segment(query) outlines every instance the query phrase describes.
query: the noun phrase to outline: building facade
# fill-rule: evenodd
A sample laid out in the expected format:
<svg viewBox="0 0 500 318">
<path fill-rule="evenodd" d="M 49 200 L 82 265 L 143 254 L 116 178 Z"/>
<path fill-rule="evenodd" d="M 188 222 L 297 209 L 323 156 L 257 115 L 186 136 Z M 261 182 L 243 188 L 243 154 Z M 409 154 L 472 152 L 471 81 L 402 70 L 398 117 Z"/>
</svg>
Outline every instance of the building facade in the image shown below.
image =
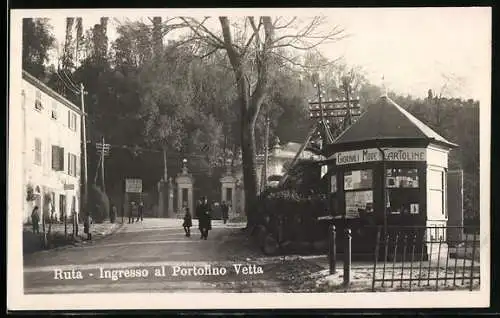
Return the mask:
<svg viewBox="0 0 500 318">
<path fill-rule="evenodd" d="M 45 217 L 60 221 L 65 217 L 78 216 L 80 197 L 81 122 L 82 114 L 79 108 L 27 72 L 23 71 L 21 92 L 22 98 L 22 128 L 23 134 L 21 142 L 23 143 L 23 186 L 24 190 L 23 211 L 23 220 L 29 223 L 31 212 L 37 205 Z"/>
</svg>

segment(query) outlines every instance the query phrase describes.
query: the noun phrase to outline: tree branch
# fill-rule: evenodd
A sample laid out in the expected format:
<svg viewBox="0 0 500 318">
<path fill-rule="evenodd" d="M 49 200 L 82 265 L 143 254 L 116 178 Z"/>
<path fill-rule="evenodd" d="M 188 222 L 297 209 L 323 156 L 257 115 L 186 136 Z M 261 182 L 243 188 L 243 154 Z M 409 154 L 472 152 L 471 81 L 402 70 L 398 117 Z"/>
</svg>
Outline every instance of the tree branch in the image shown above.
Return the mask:
<svg viewBox="0 0 500 318">
<path fill-rule="evenodd" d="M 203 21 L 199 22 L 195 19 L 194 18 L 190 18 L 180 17 L 181 20 L 184 21 L 185 25 L 189 27 L 200 39 L 206 39 L 212 45 L 220 48 L 224 48 L 224 46 L 225 42 L 218 37 L 205 27 L 204 24 L 208 19 L 208 17 L 205 17 Z M 199 29 L 202 29 L 206 36 L 204 36 L 200 33 Z M 193 23 L 196 24 L 196 27 L 193 26 Z M 191 22 L 187 20 L 188 19 L 192 20 L 191 21 Z"/>
<path fill-rule="evenodd" d="M 288 27 L 296 21 L 297 17 L 293 17 L 289 22 L 281 26 L 278 26 L 278 23 L 279 19 L 276 19 L 274 26 L 275 31 L 276 30 L 283 29 L 289 28 Z"/>
</svg>

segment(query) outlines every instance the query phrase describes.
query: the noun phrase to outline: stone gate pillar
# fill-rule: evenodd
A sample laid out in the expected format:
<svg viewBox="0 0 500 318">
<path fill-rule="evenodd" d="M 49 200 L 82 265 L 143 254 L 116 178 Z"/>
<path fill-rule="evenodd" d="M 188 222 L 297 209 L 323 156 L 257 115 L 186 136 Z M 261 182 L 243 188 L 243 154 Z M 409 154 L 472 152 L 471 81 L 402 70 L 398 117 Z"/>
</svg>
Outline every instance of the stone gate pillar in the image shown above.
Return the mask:
<svg viewBox="0 0 500 318">
<path fill-rule="evenodd" d="M 168 204 L 167 215 L 172 216 L 174 216 L 175 215 L 174 210 L 174 187 L 172 177 L 169 177 L 168 180 Z"/>
<path fill-rule="evenodd" d="M 193 177 L 188 171 L 186 164 L 183 164 L 182 172 L 178 174 L 176 178 L 177 190 L 177 201 L 178 201 L 176 213 L 178 215 L 182 213 L 182 208 L 185 204 L 189 209 L 192 216 L 194 212 L 193 199 Z M 187 191 L 187 196 L 183 198 L 183 192 Z"/>
<path fill-rule="evenodd" d="M 221 202 L 231 203 L 231 208 L 229 212 L 230 213 L 229 217 L 230 217 L 235 214 L 234 213 L 235 202 L 236 194 L 236 182 L 237 180 L 233 175 L 230 169 L 231 168 L 228 168 L 225 175 L 220 179 L 221 185 Z M 231 189 L 230 192 L 231 197 L 228 197 L 228 189 Z"/>
</svg>

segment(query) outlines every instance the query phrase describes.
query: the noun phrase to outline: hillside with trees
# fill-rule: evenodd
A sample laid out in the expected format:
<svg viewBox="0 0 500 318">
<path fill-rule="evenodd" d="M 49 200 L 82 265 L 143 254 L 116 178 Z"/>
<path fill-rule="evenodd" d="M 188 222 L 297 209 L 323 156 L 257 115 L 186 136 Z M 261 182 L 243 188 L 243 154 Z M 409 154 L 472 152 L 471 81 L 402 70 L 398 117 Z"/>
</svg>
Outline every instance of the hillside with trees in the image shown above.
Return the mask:
<svg viewBox="0 0 500 318">
<path fill-rule="evenodd" d="M 318 36 L 321 41 L 338 42 L 343 30 L 339 27 L 325 34 L 302 33 L 291 28 L 295 21 L 278 21 L 265 17 L 257 21 L 249 18 L 230 28 L 231 21 L 223 17 L 218 20 L 218 33 L 214 34 L 201 21 L 155 17 L 141 21 L 117 21 L 116 38 L 110 42 L 107 33 L 109 18 L 105 18 L 84 33 L 81 18 L 67 18 L 63 52 L 55 64 L 49 64 L 49 53 L 54 47 L 54 39 L 48 19 L 23 19 L 23 68 L 78 105 L 80 100 L 70 82 L 86 84 L 85 102 L 89 117 L 89 139 L 95 144 L 103 135 L 109 144 L 121 146 L 112 148 L 107 188 L 118 187 L 126 172 L 141 175 L 148 187 L 154 187 L 163 174 L 163 154 L 167 155 L 169 175 L 178 172 L 182 158 L 188 158 L 191 171 L 210 173 L 213 168 L 232 164 L 239 153 L 243 153 L 246 199 L 256 196 L 255 155 L 264 149 L 265 115 L 271 116 L 270 141 L 277 135 L 282 142 L 302 142 L 311 124 L 307 112 L 307 100 L 314 97 L 313 81 L 318 80 L 324 84 L 328 96 L 334 98 L 342 95 L 342 79 L 349 76 L 354 94 L 360 97 L 362 107 L 367 107 L 380 96 L 380 88 L 366 80 L 361 69 L 326 59 L 317 49 L 319 40 L 304 43 Z M 460 145 L 450 156 L 450 169 L 460 168 L 464 170 L 465 214 L 471 218 L 479 214 L 479 101 L 439 96 L 430 91 L 422 94 L 425 98 L 391 95 L 394 100 L 447 139 Z M 96 168 L 95 150 L 89 149 L 89 179 L 93 180 Z M 312 30 L 322 22 L 313 20 L 310 25 Z M 174 35 L 179 29 L 185 30 L 185 36 Z M 249 199 L 248 208 L 254 204 Z"/>
</svg>

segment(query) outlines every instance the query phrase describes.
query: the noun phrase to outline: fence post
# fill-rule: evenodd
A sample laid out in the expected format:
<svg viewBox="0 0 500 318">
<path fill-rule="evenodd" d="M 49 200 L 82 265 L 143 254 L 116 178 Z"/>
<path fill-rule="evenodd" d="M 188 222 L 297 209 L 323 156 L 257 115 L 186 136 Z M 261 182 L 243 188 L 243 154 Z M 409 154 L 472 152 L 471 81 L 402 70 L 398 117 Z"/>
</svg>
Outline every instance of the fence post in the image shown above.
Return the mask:
<svg viewBox="0 0 500 318">
<path fill-rule="evenodd" d="M 343 278 L 344 282 L 344 286 L 346 286 L 350 284 L 351 272 L 351 246 L 352 236 L 350 228 L 345 230 L 346 242 L 344 256 L 344 273 Z"/>
<path fill-rule="evenodd" d="M 330 228 L 330 233 L 329 238 L 330 236 L 329 245 L 329 271 L 330 275 L 335 274 L 336 272 L 336 230 L 335 225 L 332 224 Z"/>
<path fill-rule="evenodd" d="M 470 280 L 470 286 L 469 290 L 471 291 L 473 290 L 474 274 L 474 270 L 475 256 L 477 239 L 476 238 L 476 233 L 474 230 L 472 245 L 473 243 L 472 257 L 471 261 Z M 466 260 L 466 255 L 464 255 L 464 263 Z"/>
<path fill-rule="evenodd" d="M 379 248 L 381 232 L 381 228 L 380 225 L 377 229 L 376 243 L 375 250 L 375 254 L 373 271 L 372 282 L 372 291 L 376 290 L 375 289 L 376 277 L 376 272 L 377 264 L 379 256 Z"/>
</svg>

